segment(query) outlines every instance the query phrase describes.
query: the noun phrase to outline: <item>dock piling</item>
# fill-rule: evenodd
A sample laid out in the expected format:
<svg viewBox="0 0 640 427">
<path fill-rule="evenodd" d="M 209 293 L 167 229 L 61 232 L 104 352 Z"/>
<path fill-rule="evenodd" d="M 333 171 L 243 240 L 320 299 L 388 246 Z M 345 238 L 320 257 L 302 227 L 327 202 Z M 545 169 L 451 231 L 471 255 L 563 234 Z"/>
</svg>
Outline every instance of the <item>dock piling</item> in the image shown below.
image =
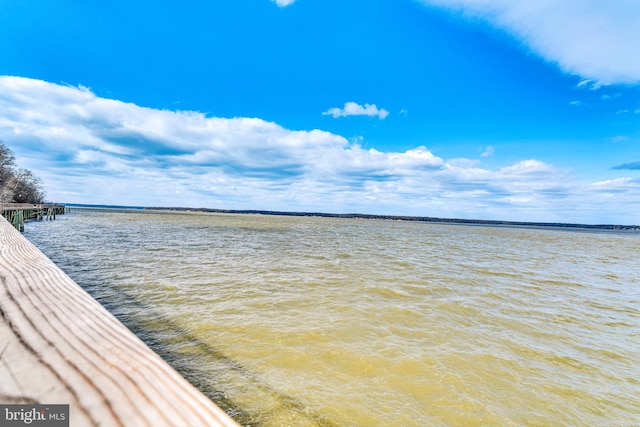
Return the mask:
<svg viewBox="0 0 640 427">
<path fill-rule="evenodd" d="M 56 219 L 56 215 L 61 215 L 68 211 L 64 205 L 56 204 L 26 204 L 6 203 L 4 204 L 0 204 L 0 215 L 5 217 L 15 228 L 22 232 L 24 231 L 24 224 L 26 220 L 34 219 L 35 220 L 41 220 L 46 219 L 50 221 Z"/>
</svg>

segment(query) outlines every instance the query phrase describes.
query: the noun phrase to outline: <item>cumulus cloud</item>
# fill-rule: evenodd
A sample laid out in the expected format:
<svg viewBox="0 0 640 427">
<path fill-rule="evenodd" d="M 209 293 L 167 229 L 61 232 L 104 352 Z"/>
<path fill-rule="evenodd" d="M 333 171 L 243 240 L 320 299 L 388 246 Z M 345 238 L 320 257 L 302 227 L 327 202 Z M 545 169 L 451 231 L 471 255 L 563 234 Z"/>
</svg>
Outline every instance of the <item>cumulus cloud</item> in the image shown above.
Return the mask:
<svg viewBox="0 0 640 427">
<path fill-rule="evenodd" d="M 640 40 L 640 9 L 636 0 L 603 1 L 599 0 L 535 0 L 422 0 L 424 3 L 456 10 L 475 18 L 481 18 L 513 35 L 532 51 L 549 61 L 555 63 L 565 72 L 583 77 L 581 86 L 597 89 L 602 84 L 640 84 L 640 57 L 637 53 L 637 40 Z"/>
<path fill-rule="evenodd" d="M 96 96 L 89 88 L 65 86 L 26 78 L 0 76 L 0 137 L 15 153 L 20 165 L 32 170 L 44 180 L 50 200 L 60 202 L 155 206 L 182 206 L 219 208 L 371 213 L 543 221 L 604 222 L 629 222 L 640 209 L 640 184 L 630 179 L 582 185 L 565 171 L 535 159 L 527 159 L 493 170 L 479 167 L 478 162 L 468 159 L 443 159 L 423 146 L 400 152 L 387 152 L 363 147 L 360 139 L 351 140 L 322 130 L 291 130 L 259 118 L 232 118 L 210 117 L 200 112 L 158 110 Z"/>
<path fill-rule="evenodd" d="M 338 107 L 331 108 L 327 111 L 322 113 L 324 115 L 331 115 L 335 118 L 342 117 L 363 115 L 377 117 L 382 120 L 388 116 L 389 112 L 384 109 L 378 109 L 375 104 L 366 104 L 363 106 L 354 102 L 346 102 L 343 108 L 336 108 Z"/>
<path fill-rule="evenodd" d="M 640 180 L 636 179 L 628 178 L 616 178 L 609 180 L 601 181 L 593 183 L 589 186 L 595 190 L 600 192 L 609 193 L 628 193 L 630 192 L 637 193 L 637 191 L 640 187 Z"/>
</svg>

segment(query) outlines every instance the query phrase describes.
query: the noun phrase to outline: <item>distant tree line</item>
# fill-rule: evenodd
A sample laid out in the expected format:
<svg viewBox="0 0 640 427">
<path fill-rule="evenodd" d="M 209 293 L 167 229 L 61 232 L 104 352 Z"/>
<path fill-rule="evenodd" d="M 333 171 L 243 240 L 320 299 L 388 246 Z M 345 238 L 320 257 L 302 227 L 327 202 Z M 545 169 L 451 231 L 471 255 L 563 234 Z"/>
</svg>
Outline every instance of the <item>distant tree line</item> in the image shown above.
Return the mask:
<svg viewBox="0 0 640 427">
<path fill-rule="evenodd" d="M 0 203 L 26 203 L 33 204 L 44 203 L 45 197 L 42 180 L 34 175 L 31 171 L 17 167 L 15 163 L 15 158 L 11 150 L 6 146 L 4 142 L 0 141 Z"/>
</svg>

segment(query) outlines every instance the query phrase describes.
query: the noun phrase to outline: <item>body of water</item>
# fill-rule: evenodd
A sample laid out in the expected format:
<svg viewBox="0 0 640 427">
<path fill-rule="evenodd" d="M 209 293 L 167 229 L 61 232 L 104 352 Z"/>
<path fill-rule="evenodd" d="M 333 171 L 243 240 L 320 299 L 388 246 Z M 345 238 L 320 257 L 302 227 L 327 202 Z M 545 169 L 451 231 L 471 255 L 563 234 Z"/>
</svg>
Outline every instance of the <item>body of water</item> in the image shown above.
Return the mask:
<svg viewBox="0 0 640 427">
<path fill-rule="evenodd" d="M 28 223 L 24 235 L 180 372 L 244 425 L 277 426 L 618 426 L 640 424 L 640 233 L 629 233 L 448 225 L 413 222 L 229 214 L 124 212 L 77 209 L 53 222 Z"/>
</svg>

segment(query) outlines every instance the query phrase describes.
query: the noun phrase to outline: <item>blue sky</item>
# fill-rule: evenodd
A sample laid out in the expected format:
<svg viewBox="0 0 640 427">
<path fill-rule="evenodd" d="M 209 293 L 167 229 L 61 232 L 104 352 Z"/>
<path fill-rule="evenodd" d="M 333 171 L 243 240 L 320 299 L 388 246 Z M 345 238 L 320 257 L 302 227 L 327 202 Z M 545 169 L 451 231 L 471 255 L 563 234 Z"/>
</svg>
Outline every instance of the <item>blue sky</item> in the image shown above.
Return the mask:
<svg viewBox="0 0 640 427">
<path fill-rule="evenodd" d="M 15 152 L 19 165 L 31 169 L 44 180 L 49 200 L 72 203 L 374 213 L 512 220 L 640 224 L 640 53 L 640 11 L 636 1 L 552 0 L 296 0 L 196 1 L 192 2 L 31 0 L 0 2 L 0 138 Z"/>
</svg>

